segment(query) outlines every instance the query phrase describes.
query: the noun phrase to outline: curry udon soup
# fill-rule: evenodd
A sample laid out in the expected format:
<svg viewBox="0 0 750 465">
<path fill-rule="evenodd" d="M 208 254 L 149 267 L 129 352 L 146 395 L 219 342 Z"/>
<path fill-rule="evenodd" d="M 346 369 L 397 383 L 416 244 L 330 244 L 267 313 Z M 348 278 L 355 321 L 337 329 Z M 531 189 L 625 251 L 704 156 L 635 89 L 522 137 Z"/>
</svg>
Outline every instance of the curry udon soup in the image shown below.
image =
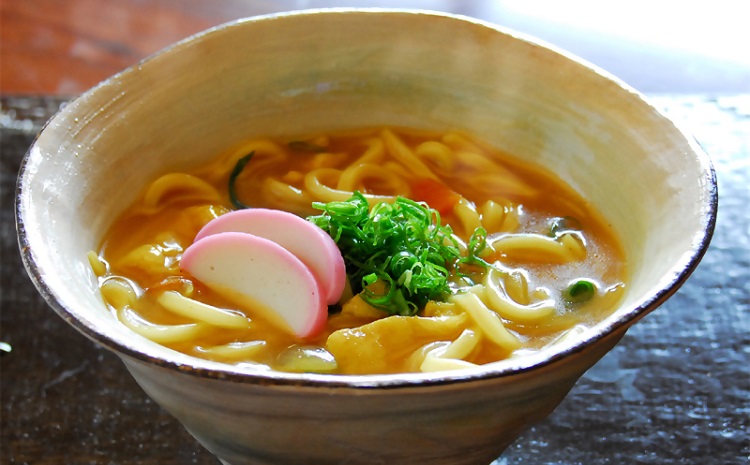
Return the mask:
<svg viewBox="0 0 750 465">
<path fill-rule="evenodd" d="M 253 139 L 190 173 L 169 173 L 153 181 L 111 227 L 98 251 L 88 256 L 109 309 L 118 320 L 138 334 L 180 352 L 217 361 L 283 371 L 349 374 L 367 374 L 451 370 L 500 360 L 545 348 L 608 316 L 624 292 L 625 267 L 622 252 L 612 231 L 588 203 L 553 175 L 535 166 L 519 161 L 461 133 L 451 132 L 437 134 L 387 128 L 288 140 Z M 326 231 L 339 247 L 346 266 L 346 284 L 338 303 L 328 306 L 323 326 L 313 334 L 297 336 L 265 311 L 243 305 L 195 278 L 181 266 L 181 258 L 202 228 L 219 216 L 244 207 L 285 210 L 308 220 Z M 249 279 L 242 283 L 250 295 L 263 284 Z M 279 291 L 293 295 L 294 288 Z"/>
</svg>

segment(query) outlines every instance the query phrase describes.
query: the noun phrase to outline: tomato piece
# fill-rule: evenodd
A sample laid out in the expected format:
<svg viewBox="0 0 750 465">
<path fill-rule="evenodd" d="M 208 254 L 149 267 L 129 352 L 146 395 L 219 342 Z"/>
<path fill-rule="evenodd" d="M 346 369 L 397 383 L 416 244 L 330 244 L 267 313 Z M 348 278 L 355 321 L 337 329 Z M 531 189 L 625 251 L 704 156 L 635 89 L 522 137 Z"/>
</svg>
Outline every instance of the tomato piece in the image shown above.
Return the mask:
<svg viewBox="0 0 750 465">
<path fill-rule="evenodd" d="M 429 178 L 422 178 L 413 183 L 411 187 L 413 200 L 425 202 L 431 208 L 438 211 L 441 215 L 452 211 L 454 207 L 461 199 L 461 195 L 456 192 L 446 185 L 437 180 Z"/>
</svg>

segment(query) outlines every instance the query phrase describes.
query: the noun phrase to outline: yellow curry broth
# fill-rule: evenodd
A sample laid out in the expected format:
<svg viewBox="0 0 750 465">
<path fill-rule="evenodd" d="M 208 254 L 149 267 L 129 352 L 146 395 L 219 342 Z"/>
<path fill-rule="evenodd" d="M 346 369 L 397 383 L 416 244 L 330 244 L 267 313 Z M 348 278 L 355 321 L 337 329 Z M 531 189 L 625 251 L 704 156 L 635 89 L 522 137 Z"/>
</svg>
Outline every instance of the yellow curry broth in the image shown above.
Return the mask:
<svg viewBox="0 0 750 465">
<path fill-rule="evenodd" d="M 598 284 L 598 294 L 590 301 L 574 305 L 558 304 L 555 314 L 541 322 L 517 322 L 501 317 L 502 322 L 527 349 L 540 349 L 577 325 L 592 325 L 608 314 L 623 294 L 626 271 L 623 254 L 609 225 L 590 206 L 551 172 L 519 161 L 459 133 L 434 134 L 415 131 L 381 129 L 308 138 L 294 149 L 287 143 L 293 140 L 253 140 L 192 172 L 188 180 L 172 190 L 167 182 L 156 182 L 110 227 L 98 254 L 108 266 L 104 279 L 121 276 L 137 284 L 140 296 L 127 310 L 156 325 L 178 325 L 190 322 L 163 309 L 155 300 L 165 290 L 175 290 L 189 297 L 220 308 L 233 308 L 231 304 L 180 269 L 179 262 L 183 250 L 189 246 L 200 229 L 210 220 L 234 208 L 228 196 L 228 177 L 239 157 L 251 152 L 255 154 L 235 183 L 237 196 L 253 207 L 282 208 L 304 216 L 320 212 L 311 208 L 312 201 L 319 201 L 310 190 L 308 172 L 323 169 L 320 180 L 334 184 L 349 166 L 378 165 L 404 182 L 389 182 L 389 177 L 370 173 L 359 180 L 356 188 L 366 194 L 401 195 L 440 205 L 442 223 L 449 224 L 464 243 L 468 243 L 475 222 L 496 224 L 495 229 L 487 228 L 488 238 L 517 233 L 548 235 L 550 218 L 575 217 L 580 227 L 586 250 L 584 259 L 562 264 L 540 263 L 525 256 L 510 258 L 489 247 L 481 257 L 490 262 L 499 261 L 504 268 L 521 270 L 529 302 L 551 293 L 557 297 L 572 279 L 587 278 Z M 274 369 L 288 369 L 278 363 L 280 355 L 291 347 L 315 347 L 325 349 L 334 359 L 335 373 L 354 374 L 418 371 L 426 353 L 438 343 L 450 343 L 466 330 L 481 332 L 474 321 L 454 305 L 433 302 L 417 317 L 387 316 L 356 297 L 330 316 L 322 333 L 304 341 L 271 324 L 251 308 L 234 309 L 243 313 L 252 321 L 247 329 L 225 329 L 202 325 L 195 339 L 164 344 L 191 355 L 233 363 L 257 363 Z M 507 358 L 511 353 L 480 336 L 478 345 L 463 359 L 467 362 L 481 364 Z M 416 166 L 388 151 L 405 147 L 420 161 Z M 468 285 L 480 284 L 485 272 L 474 267 L 475 273 L 467 278 L 455 277 L 457 286 L 468 279 Z M 424 190 L 424 169 L 442 188 Z M 246 343 L 242 350 L 213 351 L 205 349 Z M 466 206 L 462 214 L 450 207 L 456 194 Z M 502 206 L 490 214 L 488 200 Z M 489 219 L 499 211 L 503 220 Z"/>
</svg>

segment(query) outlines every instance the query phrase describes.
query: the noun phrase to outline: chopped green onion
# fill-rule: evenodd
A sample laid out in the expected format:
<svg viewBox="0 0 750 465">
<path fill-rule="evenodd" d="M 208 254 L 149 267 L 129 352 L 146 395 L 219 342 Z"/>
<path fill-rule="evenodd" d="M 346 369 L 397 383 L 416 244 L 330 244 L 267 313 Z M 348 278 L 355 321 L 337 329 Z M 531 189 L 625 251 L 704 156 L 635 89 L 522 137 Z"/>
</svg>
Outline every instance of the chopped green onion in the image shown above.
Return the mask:
<svg viewBox="0 0 750 465">
<path fill-rule="evenodd" d="M 596 285 L 592 281 L 581 279 L 573 282 L 563 293 L 564 299 L 570 303 L 578 303 L 590 300 L 596 293 Z"/>
<path fill-rule="evenodd" d="M 361 193 L 355 192 L 351 198 L 345 201 L 325 203 L 315 202 L 312 207 L 324 211 L 321 215 L 308 217 L 308 220 L 325 230 L 337 243 L 344 258 L 347 271 L 354 293 L 360 293 L 363 300 L 374 307 L 395 315 L 415 315 L 431 300 L 445 300 L 451 293 L 448 281 L 450 270 L 464 261 L 473 264 L 485 264 L 477 256 L 486 245 L 486 232 L 478 230 L 472 237 L 467 257 L 462 257 L 450 225 L 441 225 L 439 213 L 423 203 L 400 197 L 392 204 L 383 202 L 376 205 L 370 210 L 368 201 Z M 382 293 L 372 290 L 368 287 L 377 282 L 384 284 Z"/>
<path fill-rule="evenodd" d="M 487 232 L 483 227 L 479 227 L 473 233 L 467 245 L 467 256 L 460 259 L 460 263 L 473 264 L 478 264 L 487 267 L 491 265 L 478 256 L 482 253 L 481 252 L 487 247 Z"/>
<path fill-rule="evenodd" d="M 550 220 L 549 225 L 549 230 L 548 235 L 551 237 L 558 237 L 565 233 L 573 231 L 582 231 L 582 226 L 580 221 L 573 217 L 569 216 L 557 217 Z"/>
<path fill-rule="evenodd" d="M 287 144 L 290 149 L 296 151 L 300 151 L 314 153 L 322 153 L 328 150 L 324 147 L 305 141 L 292 141 Z"/>
<path fill-rule="evenodd" d="M 229 198 L 234 207 L 238 209 L 246 209 L 251 207 L 245 204 L 238 199 L 236 194 L 235 187 L 236 181 L 238 177 L 242 172 L 247 164 L 254 155 L 254 151 L 249 154 L 239 159 L 236 163 L 230 175 L 228 185 Z"/>
</svg>

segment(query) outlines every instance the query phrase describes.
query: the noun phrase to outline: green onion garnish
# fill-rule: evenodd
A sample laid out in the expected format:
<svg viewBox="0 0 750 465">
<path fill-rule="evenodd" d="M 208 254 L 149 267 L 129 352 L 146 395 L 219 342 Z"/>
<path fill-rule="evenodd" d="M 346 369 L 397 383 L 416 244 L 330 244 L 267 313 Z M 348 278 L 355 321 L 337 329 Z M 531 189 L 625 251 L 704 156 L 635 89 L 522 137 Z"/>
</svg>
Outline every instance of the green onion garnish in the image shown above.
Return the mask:
<svg viewBox="0 0 750 465">
<path fill-rule="evenodd" d="M 247 164 L 254 155 L 254 151 L 239 159 L 236 163 L 229 177 L 228 186 L 229 198 L 234 207 L 238 209 L 246 209 L 251 207 L 243 203 L 237 197 L 235 189 L 235 184 L 238 177 L 242 172 Z"/>
<path fill-rule="evenodd" d="M 287 144 L 290 149 L 296 151 L 300 151 L 314 153 L 321 153 L 326 151 L 326 148 L 306 141 L 296 140 L 298 141 L 292 141 Z"/>
<path fill-rule="evenodd" d="M 462 257 L 459 261 L 465 264 L 469 264 L 480 265 L 484 267 L 492 266 L 481 258 L 479 256 L 482 251 L 487 247 L 487 231 L 482 227 L 478 227 L 473 233 L 467 245 L 468 253 L 466 257 Z"/>
<path fill-rule="evenodd" d="M 573 217 L 569 216 L 557 217 L 550 220 L 549 225 L 549 230 L 548 235 L 551 237 L 557 237 L 567 232 L 576 231 L 582 231 L 582 226 L 580 221 Z"/>
<path fill-rule="evenodd" d="M 563 292 L 563 296 L 566 301 L 570 303 L 577 303 L 584 302 L 591 299 L 596 293 L 596 285 L 592 281 L 581 279 L 574 282 Z"/>
<path fill-rule="evenodd" d="M 449 225 L 441 225 L 439 213 L 423 203 L 400 197 L 393 204 L 379 203 L 370 210 L 367 199 L 358 191 L 349 200 L 326 203 L 314 202 L 313 207 L 323 211 L 322 215 L 308 217 L 308 220 L 325 230 L 337 243 L 344 258 L 348 275 L 354 292 L 364 291 L 360 295 L 368 304 L 394 315 L 415 315 L 431 300 L 444 300 L 450 295 L 449 280 L 450 270 L 461 263 L 486 264 L 477 256 L 485 246 L 486 233 L 482 231 L 475 232 L 470 242 L 468 256 L 462 257 Z M 382 293 L 372 290 L 371 286 L 376 283 L 382 284 Z"/>
</svg>

